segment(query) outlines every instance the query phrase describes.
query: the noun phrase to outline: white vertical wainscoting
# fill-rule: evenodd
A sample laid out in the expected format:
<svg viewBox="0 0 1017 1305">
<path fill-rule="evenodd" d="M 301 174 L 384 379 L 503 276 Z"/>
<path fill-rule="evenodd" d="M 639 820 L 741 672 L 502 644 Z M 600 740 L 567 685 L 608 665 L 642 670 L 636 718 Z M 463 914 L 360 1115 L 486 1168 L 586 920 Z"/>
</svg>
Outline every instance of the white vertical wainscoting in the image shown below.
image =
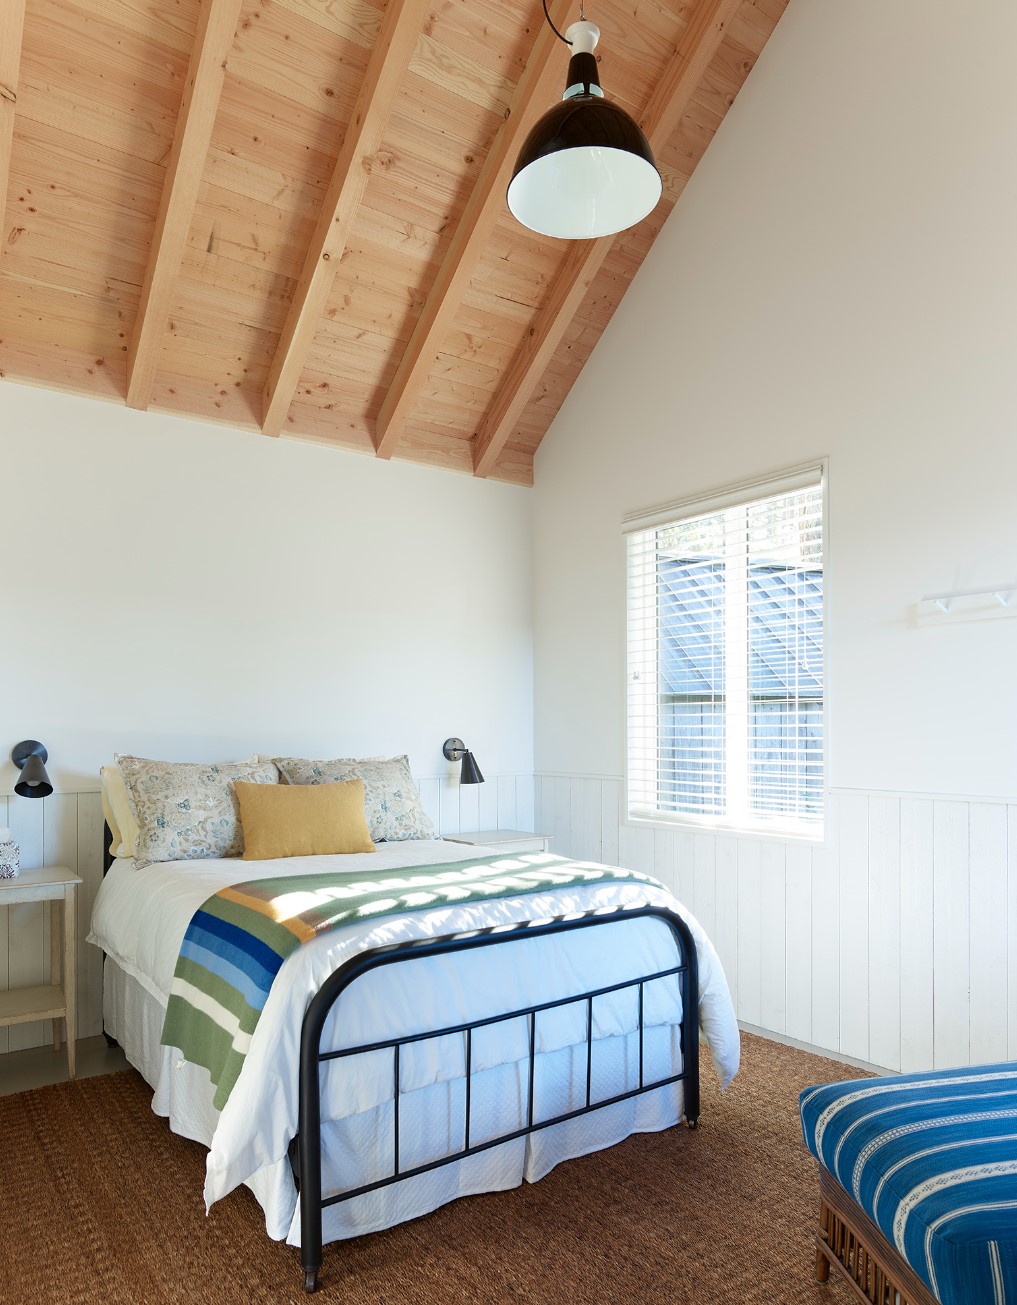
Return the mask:
<svg viewBox="0 0 1017 1305">
<path fill-rule="evenodd" d="M 98 1035 L 102 1027 L 102 961 L 99 949 L 85 944 L 95 895 L 102 878 L 102 811 L 98 791 L 59 793 L 38 801 L 0 795 L 0 825 L 9 825 L 21 851 L 21 866 L 27 868 L 56 863 L 76 871 L 84 879 L 77 896 L 77 958 L 78 1038 Z M 457 776 L 417 779 L 421 800 L 437 830 L 445 836 L 482 829 L 534 827 L 534 784 L 532 775 L 498 775 L 479 785 L 459 786 Z M 50 915 L 48 902 L 0 908 L 0 991 L 49 982 Z M 0 1029 L 0 1054 L 48 1044 L 51 1034 L 49 1021 Z"/>
<path fill-rule="evenodd" d="M 622 819 L 622 780 L 543 774 L 535 777 L 535 828 L 554 834 L 553 851 L 629 866 L 660 877 L 705 926 L 724 964 L 740 1021 L 837 1054 L 900 1072 L 1017 1058 L 1017 803 L 840 790 L 831 795 L 831 833 L 825 846 L 625 824 Z"/>
</svg>

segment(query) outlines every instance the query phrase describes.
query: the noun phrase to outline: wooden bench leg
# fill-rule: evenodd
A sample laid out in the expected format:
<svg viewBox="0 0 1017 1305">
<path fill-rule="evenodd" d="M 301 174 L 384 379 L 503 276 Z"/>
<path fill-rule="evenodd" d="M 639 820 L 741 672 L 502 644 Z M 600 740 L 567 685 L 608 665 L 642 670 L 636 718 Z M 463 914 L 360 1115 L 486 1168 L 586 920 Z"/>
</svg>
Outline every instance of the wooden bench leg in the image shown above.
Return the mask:
<svg viewBox="0 0 1017 1305">
<path fill-rule="evenodd" d="M 830 1272 L 830 1263 L 828 1253 L 824 1243 L 817 1237 L 814 1271 L 815 1280 L 819 1283 L 824 1283 L 829 1280 Z"/>
</svg>

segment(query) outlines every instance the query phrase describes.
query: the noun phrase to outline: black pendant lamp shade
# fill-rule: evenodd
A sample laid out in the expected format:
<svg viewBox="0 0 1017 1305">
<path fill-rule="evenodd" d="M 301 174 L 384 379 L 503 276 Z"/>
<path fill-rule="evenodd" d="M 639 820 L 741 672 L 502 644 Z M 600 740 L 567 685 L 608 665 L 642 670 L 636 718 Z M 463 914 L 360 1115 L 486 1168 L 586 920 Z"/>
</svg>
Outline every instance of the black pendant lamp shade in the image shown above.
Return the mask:
<svg viewBox="0 0 1017 1305">
<path fill-rule="evenodd" d="M 461 761 L 460 784 L 476 784 L 484 782 L 484 778 L 477 764 L 471 751 L 467 749 L 461 739 L 453 736 L 447 739 L 443 745 L 443 755 L 450 761 Z"/>
<path fill-rule="evenodd" d="M 14 787 L 15 793 L 23 797 L 36 798 L 43 798 L 52 794 L 53 788 L 45 768 L 48 755 L 46 748 L 37 740 L 24 740 L 15 746 L 11 754 L 12 761 L 22 772 Z"/>
<path fill-rule="evenodd" d="M 564 99 L 545 113 L 528 135 L 520 151 L 506 197 L 512 214 L 525 226 L 544 235 L 572 239 L 593 238 L 613 234 L 635 224 L 652 211 L 660 197 L 662 185 L 648 141 L 639 127 L 623 109 L 603 97 L 593 50 L 600 33 L 594 24 L 583 21 L 570 25 L 566 35 L 573 48 Z"/>
</svg>

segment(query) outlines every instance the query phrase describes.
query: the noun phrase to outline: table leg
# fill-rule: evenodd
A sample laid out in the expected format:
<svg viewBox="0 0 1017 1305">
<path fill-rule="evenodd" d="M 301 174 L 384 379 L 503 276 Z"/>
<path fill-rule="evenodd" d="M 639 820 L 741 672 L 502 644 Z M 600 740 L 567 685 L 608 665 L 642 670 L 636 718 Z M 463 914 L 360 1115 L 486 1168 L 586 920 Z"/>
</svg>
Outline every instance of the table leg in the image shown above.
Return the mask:
<svg viewBox="0 0 1017 1305">
<path fill-rule="evenodd" d="M 76 1018 L 76 884 L 71 884 L 66 887 L 63 907 L 64 921 L 64 952 L 63 967 L 64 981 L 63 985 L 66 1009 L 66 1028 L 68 1067 L 69 1079 L 75 1079 L 75 1049 L 77 1025 Z"/>
<path fill-rule="evenodd" d="M 58 986 L 61 982 L 61 934 L 60 901 L 52 900 L 50 904 L 50 941 L 51 963 L 51 985 Z M 53 1019 L 52 1024 L 52 1034 L 54 1051 L 60 1051 L 60 1019 Z"/>
</svg>

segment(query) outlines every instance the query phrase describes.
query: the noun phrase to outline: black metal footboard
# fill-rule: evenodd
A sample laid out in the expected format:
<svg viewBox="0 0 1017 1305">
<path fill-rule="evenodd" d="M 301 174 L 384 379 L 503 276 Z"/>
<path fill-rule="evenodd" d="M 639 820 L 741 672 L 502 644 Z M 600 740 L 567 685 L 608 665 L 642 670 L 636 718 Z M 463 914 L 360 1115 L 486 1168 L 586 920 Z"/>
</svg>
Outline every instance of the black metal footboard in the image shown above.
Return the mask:
<svg viewBox="0 0 1017 1305">
<path fill-rule="evenodd" d="M 365 951 L 350 959 L 330 976 L 309 1005 L 302 1026 L 299 1075 L 299 1131 L 290 1152 L 300 1193 L 301 1215 L 301 1252 L 306 1292 L 316 1291 L 322 1260 L 322 1213 L 325 1208 L 616 1103 L 679 1082 L 684 1082 L 685 1117 L 690 1128 L 697 1126 L 700 1105 L 699 1080 L 698 960 L 694 941 L 686 921 L 667 908 L 648 906 L 519 925 L 506 930 L 486 930 L 419 940 Z M 582 993 L 400 1038 L 386 1039 L 338 1051 L 321 1050 L 321 1036 L 330 1011 L 343 992 L 364 973 L 385 965 L 609 924 L 641 917 L 655 917 L 671 930 L 678 954 L 675 966 Z M 319 1090 L 319 1067 L 322 1062 L 385 1049 L 392 1051 L 394 1082 L 394 1170 L 388 1177 L 330 1196 L 321 1195 L 321 1108 Z M 465 1034 L 465 1098 L 463 1146 L 447 1156 L 406 1169 L 400 1168 L 399 1147 L 400 1050 L 403 1045 L 457 1033 Z M 527 1122 L 524 1126 L 479 1143 L 471 1143 L 472 1031 L 521 1016 L 528 1019 L 529 1055 Z M 537 1017 L 542 1011 L 587 1002 L 586 1035 L 587 1056 L 585 1105 L 546 1119 L 534 1120 L 534 1080 Z M 602 1100 L 591 1101 L 593 1029 L 593 1002 L 599 996 L 629 988 L 638 989 L 639 1086 Z M 645 1083 L 643 1069 L 644 1025 L 644 985 L 672 975 L 678 976 L 682 997 L 681 1072 Z"/>
</svg>

